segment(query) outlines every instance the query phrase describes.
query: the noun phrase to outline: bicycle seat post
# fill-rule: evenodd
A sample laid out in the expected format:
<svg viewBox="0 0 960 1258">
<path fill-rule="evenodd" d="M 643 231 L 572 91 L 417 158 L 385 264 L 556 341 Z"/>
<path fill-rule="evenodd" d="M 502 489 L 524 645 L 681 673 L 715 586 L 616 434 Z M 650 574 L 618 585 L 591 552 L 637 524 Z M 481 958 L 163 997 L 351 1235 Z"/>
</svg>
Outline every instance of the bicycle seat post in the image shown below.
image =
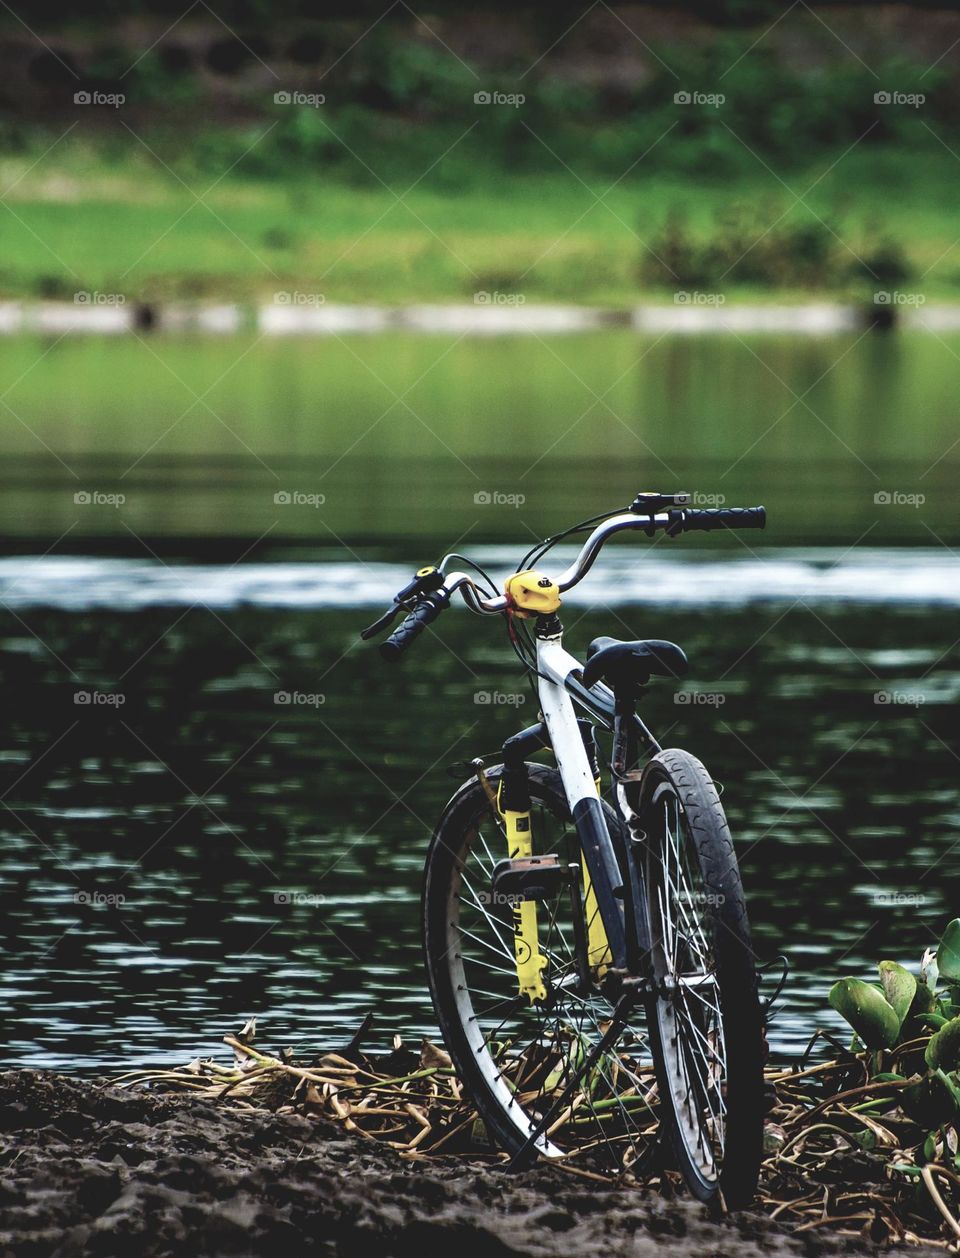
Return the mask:
<svg viewBox="0 0 960 1258">
<path fill-rule="evenodd" d="M 636 757 L 636 740 L 634 734 L 634 721 L 636 702 L 636 688 L 631 682 L 621 682 L 615 689 L 613 740 L 611 759 L 612 773 L 615 779 L 622 779 L 633 765 Z"/>
</svg>

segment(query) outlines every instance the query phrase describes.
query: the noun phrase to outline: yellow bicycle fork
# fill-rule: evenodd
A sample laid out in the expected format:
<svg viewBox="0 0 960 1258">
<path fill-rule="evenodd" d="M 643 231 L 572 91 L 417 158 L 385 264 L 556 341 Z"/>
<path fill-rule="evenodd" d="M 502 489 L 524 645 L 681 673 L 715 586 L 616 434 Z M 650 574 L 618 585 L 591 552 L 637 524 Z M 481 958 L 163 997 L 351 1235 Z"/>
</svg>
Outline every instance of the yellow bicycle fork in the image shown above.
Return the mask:
<svg viewBox="0 0 960 1258">
<path fill-rule="evenodd" d="M 612 962 L 612 955 L 585 860 L 581 852 L 581 864 L 583 887 L 584 912 L 587 924 L 588 962 L 590 969 L 596 972 L 598 979 L 603 977 Z"/>
<path fill-rule="evenodd" d="M 537 903 L 532 900 L 515 900 L 512 906 L 515 962 L 520 996 L 526 996 L 530 1003 L 546 1000 L 547 991 L 542 977 L 547 964 L 547 958 L 541 953 L 539 945 Z M 531 813 L 507 809 L 501 811 L 506 831 L 508 857 L 512 860 L 532 857 L 533 853 Z"/>
<path fill-rule="evenodd" d="M 514 948 L 514 955 L 519 991 L 532 1004 L 546 999 L 547 993 L 543 975 L 549 961 L 540 949 L 537 902 L 533 900 L 517 900 L 512 905 Z M 612 955 L 585 860 L 581 852 L 581 872 L 583 892 L 583 909 L 587 926 L 587 950 L 589 967 L 600 979 L 612 963 Z M 534 856 L 532 822 L 530 811 L 518 811 L 500 808 L 501 789 L 497 791 L 497 809 L 504 821 L 509 860 L 527 859 Z"/>
<path fill-rule="evenodd" d="M 603 977 L 613 960 L 595 893 L 593 889 L 585 857 L 582 851 L 580 856 L 583 891 L 584 912 L 587 925 L 588 963 L 591 970 L 595 972 L 598 979 Z M 600 793 L 601 782 L 598 776 L 595 781 L 598 794 Z"/>
</svg>

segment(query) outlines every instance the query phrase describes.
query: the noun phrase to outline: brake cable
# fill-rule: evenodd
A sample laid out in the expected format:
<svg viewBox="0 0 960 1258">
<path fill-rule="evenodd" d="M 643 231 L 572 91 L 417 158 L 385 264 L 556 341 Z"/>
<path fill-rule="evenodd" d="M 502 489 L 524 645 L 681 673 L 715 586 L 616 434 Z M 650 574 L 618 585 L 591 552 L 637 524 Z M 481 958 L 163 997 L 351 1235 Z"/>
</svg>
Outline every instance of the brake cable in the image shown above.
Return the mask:
<svg viewBox="0 0 960 1258">
<path fill-rule="evenodd" d="M 578 532 L 583 531 L 621 512 L 619 508 L 617 511 L 607 512 L 597 516 L 589 518 L 539 542 L 527 552 L 516 571 L 524 571 L 530 566 L 535 566 L 552 547 L 571 535 Z"/>
<path fill-rule="evenodd" d="M 448 559 L 453 559 L 468 566 L 478 573 L 488 586 L 488 591 L 492 597 L 498 597 L 499 592 L 492 578 L 478 563 L 459 553 L 452 552 L 445 557 Z"/>
<path fill-rule="evenodd" d="M 608 512 L 586 519 L 542 540 L 528 550 L 515 571 L 520 572 L 534 566 L 557 544 L 570 536 L 588 529 L 618 513 Z M 521 623 L 522 644 L 513 621 L 512 613 L 508 612 L 508 626 L 511 645 L 515 653 L 527 671 L 529 681 L 536 697 L 536 689 L 533 676 L 543 676 L 536 666 L 536 648 L 526 625 Z"/>
</svg>

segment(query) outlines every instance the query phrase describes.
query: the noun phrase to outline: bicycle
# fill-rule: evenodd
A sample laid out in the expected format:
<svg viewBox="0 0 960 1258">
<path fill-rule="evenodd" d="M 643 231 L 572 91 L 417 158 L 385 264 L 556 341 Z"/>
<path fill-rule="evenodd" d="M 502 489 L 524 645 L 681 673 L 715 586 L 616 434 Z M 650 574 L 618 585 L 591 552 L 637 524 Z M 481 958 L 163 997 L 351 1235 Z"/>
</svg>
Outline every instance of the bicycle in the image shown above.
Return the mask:
<svg viewBox="0 0 960 1258">
<path fill-rule="evenodd" d="M 718 791 L 702 763 L 686 751 L 662 748 L 635 710 L 644 687 L 655 676 L 680 678 L 688 669 L 682 648 L 664 640 L 594 639 L 583 665 L 563 649 L 560 598 L 587 574 L 608 538 L 626 529 L 674 537 L 693 530 L 764 528 L 765 508 L 691 509 L 686 494 L 640 493 L 627 509 L 594 517 L 537 543 L 499 592 L 481 567 L 455 553 L 418 571 L 384 615 L 361 635 L 370 640 L 406 611 L 406 618 L 379 647 L 384 660 L 397 661 L 459 594 L 473 613 L 507 618 L 512 646 L 534 685 L 541 709 L 538 722 L 507 739 L 497 765 L 480 756 L 443 811 L 427 852 L 422 903 L 425 957 L 431 992 L 446 1048 L 489 1133 L 522 1169 L 539 1157 L 577 1160 L 579 1165 L 636 1179 L 668 1147 L 691 1192 L 702 1201 L 742 1208 L 755 1193 L 762 1150 L 764 1027 L 742 882 Z M 575 562 L 554 579 L 536 567 L 558 541 L 592 529 Z M 603 800 L 595 722 L 611 731 L 613 803 Z M 556 768 L 530 762 L 531 755 L 551 749 Z M 447 571 L 457 561 L 473 571 Z"/>
</svg>

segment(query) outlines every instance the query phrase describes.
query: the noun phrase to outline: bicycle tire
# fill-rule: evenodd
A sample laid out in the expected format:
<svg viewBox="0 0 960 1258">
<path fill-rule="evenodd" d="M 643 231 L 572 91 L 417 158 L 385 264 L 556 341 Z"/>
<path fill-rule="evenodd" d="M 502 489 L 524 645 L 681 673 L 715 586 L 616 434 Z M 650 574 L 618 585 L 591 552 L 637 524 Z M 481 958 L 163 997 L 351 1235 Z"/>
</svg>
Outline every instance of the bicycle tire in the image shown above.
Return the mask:
<svg viewBox="0 0 960 1258">
<path fill-rule="evenodd" d="M 754 1196 L 761 1162 L 765 1105 L 763 1075 L 765 1052 L 764 1027 L 744 892 L 731 836 L 716 788 L 703 764 L 684 750 L 672 749 L 659 752 L 645 767 L 640 789 L 640 824 L 643 830 L 644 878 L 653 946 L 651 956 L 657 984 L 671 986 L 669 993 L 658 995 L 651 1010 L 650 1033 L 655 1045 L 662 1095 L 667 1101 L 665 1119 L 677 1164 L 693 1194 L 706 1203 L 721 1197 L 729 1209 L 745 1207 Z M 703 892 L 684 889 L 687 874 L 677 875 L 666 846 L 679 850 L 681 837 L 690 863 L 689 877 L 698 876 Z M 703 930 L 698 933 L 683 904 L 699 906 Z M 700 971 L 712 967 L 713 982 L 700 984 Z M 681 833 L 668 840 L 671 814 Z M 708 946 L 701 966 L 702 941 Z M 704 1132 L 712 1148 L 703 1148 Z M 699 1064 L 689 1044 L 699 1051 Z"/>
<path fill-rule="evenodd" d="M 424 949 L 431 992 L 443 1039 L 463 1084 L 496 1144 L 514 1156 L 526 1148 L 532 1128 L 548 1107 L 549 1095 L 526 1100 L 527 1088 L 511 1091 L 510 1069 L 485 1037 L 472 977 L 477 961 L 464 958 L 465 942 L 479 938 L 463 924 L 463 879 L 470 894 L 475 894 L 474 876 L 466 877 L 466 863 L 480 825 L 495 826 L 492 805 L 477 780 L 465 783 L 446 807 L 434 834 L 426 859 L 423 895 Z M 620 1173 L 628 1170 L 657 1143 L 655 1112 L 644 1091 L 630 1080 L 634 1077 L 655 1091 L 656 1077 L 646 1038 L 639 1031 L 647 1020 L 642 1009 L 640 1026 L 632 1024 L 594 1070 L 608 1096 L 594 1091 L 562 1131 L 541 1137 L 529 1152 L 549 1157 L 585 1157 L 595 1168 Z M 598 992 L 582 1003 L 590 1006 L 585 1014 L 571 998 L 569 1006 L 543 1015 L 544 1026 L 537 1029 L 538 1008 L 519 1009 L 515 1016 L 518 1026 L 529 1027 L 530 1041 L 546 1056 L 552 1049 L 544 1028 L 551 1017 L 558 1038 L 571 1019 L 581 1015 L 579 1035 L 583 1042 L 585 1025 L 594 1044 L 614 1006 Z M 535 808 L 534 835 L 542 828 L 548 810 L 580 849 L 557 771 L 532 763 L 528 767 L 530 793 Z M 496 982 L 509 991 L 513 958 L 501 950 L 500 971 L 484 973 L 485 995 L 497 995 Z M 513 1040 L 514 1056 L 521 1061 L 529 1051 L 527 1041 L 518 1037 Z M 610 827 L 623 827 L 615 811 L 604 803 L 604 813 Z M 496 791 L 500 767 L 488 770 L 488 783 Z M 621 1102 L 615 1089 L 622 1080 L 622 1093 L 636 1093 Z M 623 1130 L 608 1135 L 617 1123 Z"/>
</svg>

